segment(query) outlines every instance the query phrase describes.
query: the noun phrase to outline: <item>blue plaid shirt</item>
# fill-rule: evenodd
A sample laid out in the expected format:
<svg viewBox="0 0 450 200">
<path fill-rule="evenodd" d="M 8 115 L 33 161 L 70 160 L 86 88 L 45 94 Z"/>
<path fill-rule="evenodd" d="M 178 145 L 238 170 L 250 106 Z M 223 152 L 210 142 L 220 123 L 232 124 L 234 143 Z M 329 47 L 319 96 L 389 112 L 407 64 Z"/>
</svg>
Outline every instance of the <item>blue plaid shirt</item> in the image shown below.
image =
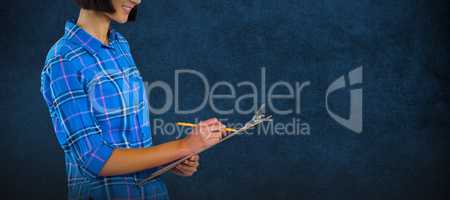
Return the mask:
<svg viewBox="0 0 450 200">
<path fill-rule="evenodd" d="M 152 145 L 152 140 L 149 119 L 149 111 L 142 79 L 131 55 L 128 43 L 122 35 L 112 29 L 109 32 L 109 45 L 105 45 L 83 30 L 72 21 L 67 21 L 65 27 L 65 34 L 49 50 L 41 76 L 41 91 L 49 110 L 56 138 L 64 152 L 66 167 L 69 199 L 168 199 L 166 186 L 158 179 L 150 182 L 141 187 L 137 185 L 139 181 L 150 175 L 153 169 L 127 175 L 106 177 L 100 177 L 99 173 L 115 148 L 144 148 Z"/>
</svg>

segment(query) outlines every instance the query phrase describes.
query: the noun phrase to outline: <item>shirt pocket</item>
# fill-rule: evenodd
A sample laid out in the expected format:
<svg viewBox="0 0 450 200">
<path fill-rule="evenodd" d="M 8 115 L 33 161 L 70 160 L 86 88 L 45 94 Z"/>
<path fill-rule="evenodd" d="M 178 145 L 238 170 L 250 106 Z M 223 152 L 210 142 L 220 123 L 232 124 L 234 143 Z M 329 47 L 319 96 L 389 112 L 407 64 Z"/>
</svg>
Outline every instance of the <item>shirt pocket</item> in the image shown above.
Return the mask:
<svg viewBox="0 0 450 200">
<path fill-rule="evenodd" d="M 87 92 L 88 90 L 89 101 L 92 107 L 95 116 L 99 122 L 105 121 L 115 117 L 120 117 L 120 115 L 123 111 L 128 106 L 124 97 L 124 88 L 126 88 L 125 84 L 123 80 L 123 73 L 120 71 L 104 73 L 97 75 L 93 80 L 89 82 Z"/>
</svg>

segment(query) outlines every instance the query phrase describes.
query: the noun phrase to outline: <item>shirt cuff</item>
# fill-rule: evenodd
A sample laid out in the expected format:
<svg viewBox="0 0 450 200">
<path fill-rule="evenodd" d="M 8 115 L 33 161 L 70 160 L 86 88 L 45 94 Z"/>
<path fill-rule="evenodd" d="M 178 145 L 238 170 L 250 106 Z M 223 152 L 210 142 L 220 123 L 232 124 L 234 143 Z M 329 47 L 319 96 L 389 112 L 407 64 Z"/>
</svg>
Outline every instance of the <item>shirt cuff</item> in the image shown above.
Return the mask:
<svg viewBox="0 0 450 200">
<path fill-rule="evenodd" d="M 86 164 L 87 169 L 91 172 L 98 176 L 103 167 L 106 163 L 107 161 L 110 157 L 114 149 L 110 146 L 103 142 L 101 142 L 101 144 L 93 151 L 88 155 L 89 158 Z"/>
</svg>

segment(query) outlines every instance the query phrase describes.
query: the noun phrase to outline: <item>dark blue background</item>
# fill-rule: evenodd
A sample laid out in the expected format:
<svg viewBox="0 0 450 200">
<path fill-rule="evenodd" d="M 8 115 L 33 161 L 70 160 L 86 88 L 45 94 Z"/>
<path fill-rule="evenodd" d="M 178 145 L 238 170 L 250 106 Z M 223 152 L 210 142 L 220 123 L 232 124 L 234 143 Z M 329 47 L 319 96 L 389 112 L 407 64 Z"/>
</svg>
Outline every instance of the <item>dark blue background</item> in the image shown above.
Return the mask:
<svg viewBox="0 0 450 200">
<path fill-rule="evenodd" d="M 235 83 L 248 80 L 259 84 L 259 76 L 254 76 L 253 71 L 259 72 L 261 67 L 267 67 L 269 85 L 279 80 L 291 82 L 311 81 L 311 86 L 303 92 L 302 115 L 274 115 L 277 122 L 287 122 L 291 119 L 301 117 L 311 125 L 311 136 L 240 136 L 202 155 L 201 170 L 193 177 L 183 179 L 170 174 L 164 177 L 173 199 L 396 199 L 446 199 L 449 176 L 448 169 L 449 121 L 449 72 L 448 1 L 404 0 L 389 1 L 371 0 L 353 0 L 339 1 L 329 0 L 285 1 L 265 0 L 201 1 L 146 0 L 140 7 L 137 22 L 115 27 L 128 39 L 142 75 L 148 81 L 163 80 L 173 84 L 174 70 L 182 68 L 195 69 L 205 74 L 212 83 L 223 80 Z M 77 8 L 71 0 L 57 1 L 46 0 L 30 1 L 7 1 L 1 8 L 1 112 L 1 189 L 9 190 L 1 194 L 12 199 L 65 199 L 66 187 L 63 153 L 60 149 L 53 134 L 47 111 L 39 92 L 40 73 L 47 50 L 63 34 L 64 20 L 77 17 Z M 327 86 L 336 78 L 360 65 L 364 66 L 364 133 L 357 135 L 339 125 L 328 116 L 325 110 L 323 96 Z M 208 108 L 192 115 L 177 116 L 172 112 L 151 117 L 172 121 L 211 117 L 215 114 Z M 183 106 L 189 106 L 197 101 L 202 90 L 189 80 L 184 80 L 189 92 L 183 92 Z M 335 100 L 334 108 L 339 111 L 347 111 L 346 98 Z M 250 116 L 225 115 L 234 122 L 245 121 Z M 164 99 L 154 94 L 150 99 L 153 105 L 163 105 Z M 278 101 L 277 105 L 284 108 L 294 107 L 294 101 Z M 156 143 L 172 140 L 174 136 L 156 136 Z"/>
</svg>

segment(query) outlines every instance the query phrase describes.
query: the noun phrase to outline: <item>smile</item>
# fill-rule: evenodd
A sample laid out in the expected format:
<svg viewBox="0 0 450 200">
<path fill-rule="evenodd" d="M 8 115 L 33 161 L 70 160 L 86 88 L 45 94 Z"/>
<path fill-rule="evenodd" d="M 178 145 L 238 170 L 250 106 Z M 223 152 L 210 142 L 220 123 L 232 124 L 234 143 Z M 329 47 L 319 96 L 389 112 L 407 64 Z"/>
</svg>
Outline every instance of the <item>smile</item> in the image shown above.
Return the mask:
<svg viewBox="0 0 450 200">
<path fill-rule="evenodd" d="M 128 14 L 130 13 L 134 6 L 130 6 L 124 5 L 122 7 L 124 11 Z"/>
</svg>

